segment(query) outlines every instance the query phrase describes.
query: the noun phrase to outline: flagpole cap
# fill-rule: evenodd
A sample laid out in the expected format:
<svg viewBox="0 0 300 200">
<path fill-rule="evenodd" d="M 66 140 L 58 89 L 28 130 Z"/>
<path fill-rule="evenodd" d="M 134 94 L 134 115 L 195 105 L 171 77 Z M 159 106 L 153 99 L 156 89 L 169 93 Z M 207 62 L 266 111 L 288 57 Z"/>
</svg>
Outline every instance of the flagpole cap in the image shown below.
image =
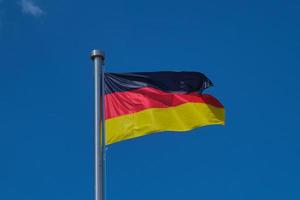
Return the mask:
<svg viewBox="0 0 300 200">
<path fill-rule="evenodd" d="M 101 58 L 103 61 L 105 59 L 105 55 L 103 51 L 102 50 L 94 49 L 93 51 L 92 49 L 91 56 L 92 61 L 93 60 L 97 57 Z"/>
</svg>

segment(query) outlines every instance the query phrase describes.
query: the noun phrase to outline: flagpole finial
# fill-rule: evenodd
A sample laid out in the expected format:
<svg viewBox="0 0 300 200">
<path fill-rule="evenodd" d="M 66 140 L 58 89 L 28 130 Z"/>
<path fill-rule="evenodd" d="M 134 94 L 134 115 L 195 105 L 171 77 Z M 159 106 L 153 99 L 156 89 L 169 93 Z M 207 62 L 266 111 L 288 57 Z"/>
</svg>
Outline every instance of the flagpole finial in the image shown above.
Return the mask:
<svg viewBox="0 0 300 200">
<path fill-rule="evenodd" d="M 105 55 L 103 51 L 102 50 L 94 49 L 93 51 L 92 49 L 91 56 L 92 61 L 93 60 L 97 57 L 101 58 L 103 61 L 105 59 Z"/>
</svg>

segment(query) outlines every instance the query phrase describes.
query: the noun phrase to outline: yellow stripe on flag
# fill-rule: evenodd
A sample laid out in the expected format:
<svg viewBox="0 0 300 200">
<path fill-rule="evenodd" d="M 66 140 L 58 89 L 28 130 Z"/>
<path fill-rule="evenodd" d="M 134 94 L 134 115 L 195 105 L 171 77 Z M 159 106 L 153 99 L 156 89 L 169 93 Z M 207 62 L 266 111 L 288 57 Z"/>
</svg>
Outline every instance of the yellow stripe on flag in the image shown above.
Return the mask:
<svg viewBox="0 0 300 200">
<path fill-rule="evenodd" d="M 164 108 L 151 108 L 135 113 L 121 116 L 109 119 L 105 121 L 106 127 L 106 144 L 111 144 L 117 142 L 142 136 L 150 134 L 155 132 L 168 131 L 187 131 L 192 129 L 198 127 L 209 125 L 220 124 L 224 124 L 225 113 L 224 112 L 224 108 L 219 108 L 208 104 L 202 103 L 187 103 L 172 107 Z"/>
</svg>

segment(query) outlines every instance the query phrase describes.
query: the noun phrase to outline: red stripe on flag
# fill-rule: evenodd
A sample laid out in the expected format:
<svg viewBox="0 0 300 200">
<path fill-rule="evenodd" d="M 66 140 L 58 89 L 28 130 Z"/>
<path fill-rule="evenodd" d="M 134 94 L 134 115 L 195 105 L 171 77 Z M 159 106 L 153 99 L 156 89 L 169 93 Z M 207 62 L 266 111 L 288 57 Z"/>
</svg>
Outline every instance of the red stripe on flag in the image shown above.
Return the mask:
<svg viewBox="0 0 300 200">
<path fill-rule="evenodd" d="M 196 93 L 184 94 L 172 93 L 164 92 L 160 90 L 148 87 L 146 87 L 124 92 L 117 92 L 105 95 L 105 118 L 108 119 L 116 117 L 141 111 L 150 108 L 165 108 L 179 105 L 190 102 L 197 103 L 202 103 L 209 104 L 213 106 L 223 108 L 223 106 L 217 99 L 210 95 L 206 94 L 200 94 Z"/>
</svg>

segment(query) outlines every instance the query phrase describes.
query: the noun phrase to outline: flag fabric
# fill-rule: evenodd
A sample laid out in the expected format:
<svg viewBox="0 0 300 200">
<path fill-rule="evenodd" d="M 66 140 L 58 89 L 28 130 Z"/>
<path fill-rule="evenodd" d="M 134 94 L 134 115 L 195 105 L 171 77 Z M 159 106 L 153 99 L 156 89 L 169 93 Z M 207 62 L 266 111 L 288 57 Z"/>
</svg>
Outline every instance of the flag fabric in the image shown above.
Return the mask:
<svg viewBox="0 0 300 200">
<path fill-rule="evenodd" d="M 197 72 L 165 72 L 152 72 L 130 73 L 105 73 L 104 81 L 105 83 L 105 115 L 106 137 L 106 144 L 111 144 L 117 142 L 142 136 L 157 132 L 166 131 L 187 131 L 197 127 L 218 124 L 224 124 L 224 107 L 217 99 L 210 95 L 201 93 L 213 84 L 204 74 Z"/>
</svg>

